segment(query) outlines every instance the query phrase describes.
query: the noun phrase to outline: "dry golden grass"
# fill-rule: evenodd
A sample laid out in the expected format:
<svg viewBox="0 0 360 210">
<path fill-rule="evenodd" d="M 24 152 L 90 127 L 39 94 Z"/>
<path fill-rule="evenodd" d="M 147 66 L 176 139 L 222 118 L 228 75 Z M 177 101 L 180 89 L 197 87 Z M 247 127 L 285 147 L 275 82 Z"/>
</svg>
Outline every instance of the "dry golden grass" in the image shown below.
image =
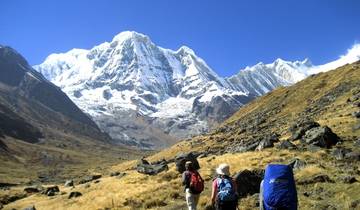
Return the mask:
<svg viewBox="0 0 360 210">
<path fill-rule="evenodd" d="M 60 191 L 67 193 L 50 198 L 43 195 L 34 195 L 7 205 L 4 209 L 20 209 L 33 204 L 40 210 L 44 209 L 77 209 L 157 209 L 172 210 L 185 209 L 185 202 L 183 190 L 181 183 L 181 175 L 176 172 L 174 164 L 169 164 L 169 170 L 154 176 L 140 174 L 131 169 L 136 165 L 136 161 L 130 161 L 110 167 L 112 171 L 118 171 L 127 173 L 127 175 L 119 179 L 115 177 L 108 177 L 102 178 L 100 183 L 96 184 L 92 183 L 90 187 L 86 188 L 82 185 L 76 186 L 74 190 L 82 192 L 83 196 L 72 200 L 67 199 L 71 189 L 62 187 Z M 334 160 L 329 150 L 323 150 L 316 152 L 279 150 L 272 148 L 259 152 L 251 152 L 231 154 L 226 154 L 218 156 L 213 155 L 199 159 L 201 167 L 200 172 L 207 183 L 205 189 L 201 196 L 199 204 L 200 209 L 204 209 L 209 203 L 211 182 L 214 174 L 214 170 L 221 162 L 230 164 L 232 173 L 246 169 L 263 168 L 270 163 L 287 163 L 294 158 L 299 158 L 307 163 L 307 167 L 294 172 L 297 181 L 321 174 L 326 174 L 336 183 L 320 183 L 297 186 L 299 202 L 299 209 L 327 209 L 327 204 L 340 209 L 350 209 L 351 202 L 360 198 L 360 182 L 346 184 L 341 181 L 341 177 L 351 173 L 360 181 L 360 165 L 354 162 L 340 167 L 341 162 Z M 301 113 L 315 101 L 336 90 L 337 87 L 343 83 L 355 88 L 360 87 L 360 68 L 353 65 L 348 65 L 337 70 L 313 76 L 290 87 L 278 89 L 250 103 L 221 125 L 224 126 L 230 125 L 247 118 L 252 114 L 271 108 L 277 108 L 279 104 L 283 104 L 279 112 L 272 116 L 267 123 L 271 125 L 278 120 L 286 122 L 279 127 L 271 127 L 271 131 L 281 134 L 280 140 L 287 139 L 290 135 L 288 129 L 289 125 L 296 120 Z M 324 105 L 314 119 L 322 125 L 328 126 L 345 140 L 360 136 L 360 130 L 352 130 L 353 125 L 358 122 L 350 115 L 356 109 L 345 101 L 351 96 L 349 90 L 331 103 Z M 222 148 L 227 145 L 230 138 L 240 141 L 246 135 L 252 135 L 252 133 L 239 134 L 235 133 L 224 133 L 220 132 L 194 138 L 190 141 L 183 141 L 148 158 L 151 161 L 174 158 L 179 152 L 204 151 L 208 148 Z M 251 196 L 240 200 L 240 209 L 256 209 L 255 198 Z M 351 141 L 345 141 L 344 146 L 351 147 Z M 353 171 L 349 173 L 345 168 Z"/>
<path fill-rule="evenodd" d="M 176 172 L 174 164 L 170 164 L 170 169 L 155 176 L 151 176 L 140 174 L 133 170 L 126 170 L 134 166 L 135 162 L 125 163 L 113 167 L 117 170 L 124 171 L 128 174 L 120 179 L 114 177 L 106 177 L 101 179 L 100 183 L 94 184 L 93 182 L 89 188 L 85 188 L 84 185 L 79 185 L 74 189 L 61 187 L 61 192 L 66 194 L 57 196 L 50 198 L 43 195 L 34 195 L 5 206 L 5 209 L 20 209 L 34 204 L 38 210 L 47 209 L 67 209 L 71 210 L 86 209 L 103 209 L 107 208 L 114 209 L 184 209 L 184 197 L 183 188 L 181 185 L 181 175 Z M 200 165 L 203 167 L 199 170 L 206 182 L 206 187 L 199 202 L 200 209 L 204 209 L 206 205 L 210 205 L 210 188 L 215 168 L 221 163 L 226 163 L 230 164 L 232 173 L 246 169 L 263 168 L 270 163 L 287 163 L 293 158 L 297 157 L 308 162 L 308 167 L 294 173 L 297 180 L 319 174 L 336 174 L 343 173 L 332 166 L 325 152 L 321 151 L 315 153 L 290 151 L 280 151 L 273 149 L 269 149 L 261 152 L 249 152 L 238 154 L 227 154 L 220 156 L 211 156 L 199 159 Z M 339 202 L 340 206 L 345 208 L 355 199 L 355 195 L 360 193 L 360 183 L 355 183 L 351 185 L 339 183 L 334 184 L 328 183 L 320 183 L 310 186 L 298 186 L 299 199 L 300 209 L 314 209 L 313 206 L 320 202 L 306 197 L 301 194 L 306 191 L 313 191 L 320 187 L 324 188 L 340 195 L 333 198 L 335 203 Z M 255 206 L 255 201 L 253 197 L 249 197 L 240 201 L 240 205 L 241 209 L 253 209 Z M 84 195 L 74 199 L 66 199 L 71 191 L 78 191 Z M 359 175 L 356 179 L 360 180 Z"/>
</svg>

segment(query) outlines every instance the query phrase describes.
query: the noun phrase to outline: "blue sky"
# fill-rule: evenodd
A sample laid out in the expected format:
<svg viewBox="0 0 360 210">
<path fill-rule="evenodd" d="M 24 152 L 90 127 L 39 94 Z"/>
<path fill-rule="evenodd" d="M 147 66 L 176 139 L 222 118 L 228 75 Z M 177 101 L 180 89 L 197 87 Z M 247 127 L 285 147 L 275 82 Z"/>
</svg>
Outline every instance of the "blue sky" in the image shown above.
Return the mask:
<svg viewBox="0 0 360 210">
<path fill-rule="evenodd" d="M 83 48 L 88 49 L 105 41 L 110 41 L 114 35 L 126 30 L 134 30 L 148 35 L 156 44 L 165 48 L 176 49 L 183 45 L 189 46 L 201 57 L 219 74 L 223 76 L 229 76 L 248 65 L 253 65 L 261 61 L 267 63 L 280 57 L 286 60 L 300 60 L 309 57 L 314 64 L 322 64 L 333 60 L 346 53 L 347 49 L 360 41 L 360 1 L 354 0 L 271 0 L 248 0 L 244 1 L 236 0 L 183 0 L 179 1 L 169 0 L 65 0 L 58 1 L 38 0 L 0 0 L 0 44 L 11 46 L 23 54 L 32 65 L 41 63 L 50 54 L 56 52 L 65 52 L 73 48 Z"/>
</svg>

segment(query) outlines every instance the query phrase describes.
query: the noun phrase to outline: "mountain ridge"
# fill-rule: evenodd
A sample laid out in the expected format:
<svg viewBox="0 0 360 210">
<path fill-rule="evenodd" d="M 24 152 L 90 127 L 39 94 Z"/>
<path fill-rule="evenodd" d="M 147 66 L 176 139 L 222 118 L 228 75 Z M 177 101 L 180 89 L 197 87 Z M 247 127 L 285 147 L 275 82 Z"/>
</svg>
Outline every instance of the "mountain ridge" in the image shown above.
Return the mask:
<svg viewBox="0 0 360 210">
<path fill-rule="evenodd" d="M 329 70 L 329 66 L 313 66 L 309 59 L 292 62 L 279 59 L 270 64 L 259 63 L 251 67 L 247 67 L 234 76 L 226 78 L 221 77 L 207 65 L 205 61 L 196 55 L 194 51 L 185 45 L 175 51 L 156 46 L 148 36 L 132 31 L 127 31 L 116 35 L 111 42 L 105 42 L 88 50 L 74 49 L 62 54 L 51 54 L 42 64 L 34 66 L 36 70 L 43 74 L 46 78 L 62 89 L 82 110 L 90 115 L 103 131 L 107 132 L 119 143 L 123 143 L 135 146 L 148 145 L 147 149 L 156 149 L 166 147 L 181 139 L 207 132 L 235 112 L 240 107 L 253 99 L 266 93 L 280 86 L 288 86 L 312 74 Z M 141 136 L 137 130 L 146 129 L 163 131 L 162 137 L 147 138 L 150 133 Z M 136 121 L 131 112 L 135 112 L 138 117 L 142 117 L 141 123 L 132 123 Z M 353 57 L 359 60 L 360 50 L 355 52 Z M 345 62 L 341 61 L 334 65 L 339 65 Z M 139 136 L 132 134 L 138 132 Z M 129 118 L 123 119 L 128 114 Z M 127 123 L 133 124 L 128 127 Z"/>
</svg>

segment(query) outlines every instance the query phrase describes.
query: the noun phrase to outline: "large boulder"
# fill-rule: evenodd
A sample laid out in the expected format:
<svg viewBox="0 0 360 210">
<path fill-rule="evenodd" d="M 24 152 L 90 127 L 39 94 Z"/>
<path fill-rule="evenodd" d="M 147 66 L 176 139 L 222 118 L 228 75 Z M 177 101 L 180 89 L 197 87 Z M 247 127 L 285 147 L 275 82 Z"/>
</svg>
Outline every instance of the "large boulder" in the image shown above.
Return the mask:
<svg viewBox="0 0 360 210">
<path fill-rule="evenodd" d="M 259 192 L 261 182 L 263 179 L 264 174 L 264 170 L 261 169 L 249 170 L 246 169 L 237 173 L 234 177 L 235 181 L 236 181 L 238 193 L 241 198 L 245 197 L 248 195 L 252 195 Z"/>
<path fill-rule="evenodd" d="M 304 119 L 292 125 L 289 130 L 292 134 L 292 138 L 291 136 L 290 140 L 298 140 L 302 138 L 305 135 L 306 131 L 310 130 L 311 129 L 316 127 L 320 127 L 319 123 L 316 122 L 312 120 L 308 119 Z"/>
<path fill-rule="evenodd" d="M 305 135 L 302 138 L 302 142 L 309 145 L 315 145 L 324 148 L 329 148 L 334 145 L 339 141 L 339 137 L 334 133 L 332 131 L 329 127 L 325 126 L 323 127 L 316 127 L 306 131 Z"/>
<path fill-rule="evenodd" d="M 176 156 L 175 161 L 176 166 L 176 170 L 180 173 L 182 173 L 186 170 L 185 165 L 185 164 L 187 161 L 191 161 L 194 169 L 196 170 L 200 169 L 200 166 L 197 160 L 195 155 L 191 152 L 189 153 L 182 153 Z"/>
<path fill-rule="evenodd" d="M 144 174 L 151 175 L 155 175 L 163 171 L 168 170 L 168 164 L 167 166 L 166 162 L 162 162 L 158 164 L 151 164 L 148 162 L 140 161 L 136 167 L 137 172 Z"/>
</svg>

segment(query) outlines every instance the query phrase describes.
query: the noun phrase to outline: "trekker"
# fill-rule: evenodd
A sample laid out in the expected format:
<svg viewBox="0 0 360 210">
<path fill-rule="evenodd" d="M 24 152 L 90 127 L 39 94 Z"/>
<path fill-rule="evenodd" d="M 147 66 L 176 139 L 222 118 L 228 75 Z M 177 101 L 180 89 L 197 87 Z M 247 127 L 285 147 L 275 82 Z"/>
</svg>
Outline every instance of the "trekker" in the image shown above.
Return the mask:
<svg viewBox="0 0 360 210">
<path fill-rule="evenodd" d="M 200 195 L 204 188 L 204 182 L 202 178 L 199 173 L 195 170 L 191 161 L 187 161 L 185 164 L 186 172 L 185 170 L 182 175 L 183 183 L 184 187 L 185 185 L 185 196 L 187 204 L 189 210 L 196 210 Z"/>
<path fill-rule="evenodd" d="M 220 166 L 215 170 L 218 175 L 218 177 L 214 179 L 212 186 L 212 193 L 211 197 L 212 205 L 218 210 L 236 210 L 238 203 L 238 201 L 237 186 L 235 182 L 230 176 L 230 168 L 228 164 L 223 164 L 218 165 Z"/>
<path fill-rule="evenodd" d="M 260 210 L 297 210 L 298 201 L 297 200 L 297 192 L 292 169 L 289 165 L 275 164 L 269 164 L 266 168 L 264 178 L 260 185 L 260 192 L 259 196 L 260 204 Z"/>
</svg>

